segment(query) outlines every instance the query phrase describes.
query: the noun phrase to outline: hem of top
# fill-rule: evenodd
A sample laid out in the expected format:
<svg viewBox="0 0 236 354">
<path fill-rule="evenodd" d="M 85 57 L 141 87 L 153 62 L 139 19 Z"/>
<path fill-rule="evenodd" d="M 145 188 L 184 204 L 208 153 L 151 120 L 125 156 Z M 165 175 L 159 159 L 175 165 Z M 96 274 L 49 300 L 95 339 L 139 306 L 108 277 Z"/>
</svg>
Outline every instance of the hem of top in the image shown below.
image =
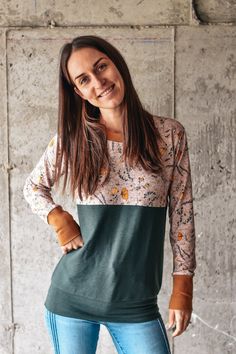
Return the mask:
<svg viewBox="0 0 236 354">
<path fill-rule="evenodd" d="M 44 306 L 47 310 L 56 315 L 64 317 L 79 319 L 90 321 L 94 321 L 102 323 L 110 322 L 111 323 L 141 323 L 150 321 L 155 320 L 161 318 L 161 313 L 160 315 L 159 308 L 154 314 L 150 315 L 142 316 L 135 318 L 127 318 L 116 316 L 105 316 L 88 315 L 90 314 L 85 315 L 83 314 L 78 310 L 76 314 L 71 314 L 73 313 L 68 312 L 64 309 L 61 311 L 52 307 L 51 308 L 45 300 L 44 305 Z"/>
<path fill-rule="evenodd" d="M 139 301 L 136 300 L 132 301 L 110 302 L 100 301 L 96 299 L 90 299 L 80 295 L 67 293 L 51 284 L 47 297 L 44 303 L 45 306 L 49 311 L 58 315 L 66 317 L 79 318 L 87 320 L 91 320 L 113 322 L 135 323 L 153 320 L 161 317 L 157 303 L 157 296 L 147 299 L 148 303 L 145 304 L 143 300 Z M 105 306 L 103 312 L 102 308 L 102 302 Z M 100 311 L 97 311 L 98 307 Z M 113 313 L 110 311 L 113 310 Z"/>
</svg>

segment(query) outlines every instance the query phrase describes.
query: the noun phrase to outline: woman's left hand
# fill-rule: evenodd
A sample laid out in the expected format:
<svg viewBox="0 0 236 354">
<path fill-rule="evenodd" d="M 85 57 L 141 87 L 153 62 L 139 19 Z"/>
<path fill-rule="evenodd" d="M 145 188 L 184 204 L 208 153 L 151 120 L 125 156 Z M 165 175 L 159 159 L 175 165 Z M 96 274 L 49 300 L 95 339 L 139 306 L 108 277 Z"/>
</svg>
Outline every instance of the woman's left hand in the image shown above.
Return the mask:
<svg viewBox="0 0 236 354">
<path fill-rule="evenodd" d="M 187 327 L 190 322 L 191 316 L 192 311 L 188 310 L 181 310 L 169 309 L 169 319 L 168 328 L 166 329 L 170 329 L 175 325 L 176 327 L 172 336 L 173 337 L 177 336 L 181 334 L 185 331 Z"/>
</svg>

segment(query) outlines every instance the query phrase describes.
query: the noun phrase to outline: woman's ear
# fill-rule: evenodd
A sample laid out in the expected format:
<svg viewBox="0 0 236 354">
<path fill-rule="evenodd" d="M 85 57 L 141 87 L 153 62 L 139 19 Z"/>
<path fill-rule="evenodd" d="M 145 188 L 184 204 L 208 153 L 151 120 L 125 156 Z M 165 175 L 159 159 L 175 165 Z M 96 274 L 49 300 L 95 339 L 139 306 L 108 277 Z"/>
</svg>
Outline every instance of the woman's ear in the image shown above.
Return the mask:
<svg viewBox="0 0 236 354">
<path fill-rule="evenodd" d="M 82 99 L 83 97 L 82 93 L 78 90 L 76 86 L 74 86 L 74 90 Z"/>
</svg>

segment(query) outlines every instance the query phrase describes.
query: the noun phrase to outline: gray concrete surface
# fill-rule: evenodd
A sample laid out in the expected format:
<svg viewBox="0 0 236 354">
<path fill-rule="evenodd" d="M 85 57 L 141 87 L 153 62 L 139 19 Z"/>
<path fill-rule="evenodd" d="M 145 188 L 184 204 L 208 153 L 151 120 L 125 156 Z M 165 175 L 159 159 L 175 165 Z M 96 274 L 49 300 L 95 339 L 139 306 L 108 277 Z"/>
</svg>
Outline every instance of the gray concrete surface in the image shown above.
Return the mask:
<svg viewBox="0 0 236 354">
<path fill-rule="evenodd" d="M 189 20 L 189 16 L 190 2 L 185 0 L 162 0 L 157 2 L 156 0 L 134 0 L 124 1 L 120 0 L 102 1 L 87 0 L 89 1 L 77 0 L 72 1 L 66 0 L 48 1 L 46 0 L 36 1 L 24 0 L 26 1 L 15 0 L 11 1 L 7 0 L 1 0 L 0 7 L 0 25 L 5 26 L 46 26 L 50 23 L 54 23 L 59 26 L 76 26 L 80 25 L 84 26 L 91 25 L 122 25 L 126 24 L 130 25 L 135 24 L 143 25 L 150 24 L 188 24 Z"/>
<path fill-rule="evenodd" d="M 236 20 L 236 1 L 234 0 L 194 0 L 193 3 L 195 6 L 195 10 L 199 19 L 203 22 L 206 23 L 214 23 L 218 24 L 223 23 L 234 23 Z"/>
<path fill-rule="evenodd" d="M 235 256 L 236 248 L 235 231 L 236 221 L 235 217 L 236 185 L 236 106 L 235 102 L 236 92 L 236 36 L 235 27 L 215 27 L 208 28 L 204 26 L 196 28 L 178 28 L 176 35 L 176 117 L 184 123 L 189 133 L 189 143 L 192 159 L 192 172 L 194 183 L 197 229 L 197 254 L 198 264 L 196 280 L 193 323 L 190 336 L 182 337 L 175 341 L 176 352 L 180 353 L 184 344 L 191 349 L 191 353 L 236 353 L 236 339 L 235 335 L 236 325 L 236 260 Z"/>
<path fill-rule="evenodd" d="M 57 111 L 57 70 L 59 50 L 63 43 L 80 34 L 96 34 L 108 39 L 122 52 L 129 66 L 135 86 L 146 107 L 155 114 L 174 117 L 183 123 L 188 134 L 195 204 L 198 266 L 194 280 L 194 307 L 192 324 L 183 335 L 172 340 L 169 333 L 172 353 L 232 354 L 236 352 L 236 308 L 235 213 L 236 175 L 235 127 L 236 55 L 235 25 L 222 25 L 236 20 L 234 2 L 227 1 L 224 7 L 222 1 L 195 1 L 192 8 L 191 1 L 141 1 L 87 2 L 43 2 L 15 1 L 7 2 L 3 0 L 0 5 L 0 80 L 1 84 L 0 107 L 0 184 L 0 196 L 3 206 L 0 215 L 0 265 L 0 354 L 53 354 L 43 320 L 43 304 L 50 281 L 51 274 L 61 255 L 55 236 L 51 229 L 32 213 L 23 198 L 22 190 L 25 179 L 38 160 L 56 129 Z M 163 285 L 158 301 L 165 323 L 168 318 L 168 301 L 171 289 L 172 256 L 168 238 L 169 226 L 167 222 Z M 101 326 L 97 354 L 116 354 L 114 347 L 106 328 Z M 55 195 L 55 199 L 76 216 L 75 207 L 68 199 Z M 216 23 L 211 26 L 206 23 L 211 21 Z M 133 27 L 134 24 L 149 26 Z M 52 27 L 46 28 L 50 22 Z M 104 25 L 110 26 L 109 31 Z"/>
<path fill-rule="evenodd" d="M 1 244 L 0 257 L 1 261 L 0 274 L 0 348 L 0 354 L 6 354 L 11 353 L 12 347 L 12 342 L 14 329 L 12 319 L 11 283 L 12 278 L 11 275 L 11 255 L 10 232 L 10 225 L 9 221 L 10 213 L 9 178 L 8 171 L 9 173 L 8 144 L 8 126 L 7 103 L 7 93 L 6 70 L 6 50 L 5 31 L 1 29 L 0 34 L 0 80 L 1 84 L 0 107 L 0 177 L 0 198 L 2 205 L 0 216 L 0 240 Z"/>
</svg>

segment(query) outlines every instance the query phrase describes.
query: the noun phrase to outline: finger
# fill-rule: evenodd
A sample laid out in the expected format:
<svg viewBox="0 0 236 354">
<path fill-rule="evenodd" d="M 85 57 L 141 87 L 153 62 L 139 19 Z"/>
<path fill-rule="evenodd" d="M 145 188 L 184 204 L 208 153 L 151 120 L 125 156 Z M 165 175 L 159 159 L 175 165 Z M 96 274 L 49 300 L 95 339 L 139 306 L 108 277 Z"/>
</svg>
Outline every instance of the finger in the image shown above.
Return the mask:
<svg viewBox="0 0 236 354">
<path fill-rule="evenodd" d="M 182 332 L 181 327 L 178 325 L 180 324 L 176 325 L 175 329 L 172 335 L 172 337 L 175 337 L 181 334 Z"/>
<path fill-rule="evenodd" d="M 72 243 L 72 248 L 76 250 L 77 249 L 82 247 L 82 245 L 77 243 Z"/>
<path fill-rule="evenodd" d="M 191 321 L 191 316 L 187 316 L 184 321 L 184 330 L 186 330 L 188 326 L 191 322 L 190 319 Z"/>
<path fill-rule="evenodd" d="M 64 246 L 61 247 L 64 254 L 66 254 L 72 250 L 72 246 L 71 242 L 69 243 L 68 243 Z"/>
<path fill-rule="evenodd" d="M 62 251 L 63 254 L 67 254 L 67 249 L 65 247 L 61 247 Z"/>
<path fill-rule="evenodd" d="M 76 249 L 83 246 L 84 243 L 81 237 L 77 236 L 79 237 L 77 237 L 71 241 L 72 243 L 73 248 Z"/>
<path fill-rule="evenodd" d="M 174 325 L 175 323 L 175 311 L 171 309 L 169 309 L 169 319 L 167 327 L 167 330 L 171 329 Z"/>
<path fill-rule="evenodd" d="M 71 242 L 67 244 L 66 247 L 69 252 L 73 249 L 73 247 L 72 242 Z"/>
<path fill-rule="evenodd" d="M 184 318 L 181 315 L 177 314 L 176 315 L 176 328 L 173 334 L 172 333 L 172 337 L 174 337 L 180 335 L 183 331 L 184 322 Z"/>
<path fill-rule="evenodd" d="M 66 254 L 74 249 L 78 249 L 78 248 L 83 246 L 84 243 L 82 238 L 80 237 L 82 236 L 78 236 L 76 237 L 63 246 L 61 246 L 63 254 Z"/>
</svg>

